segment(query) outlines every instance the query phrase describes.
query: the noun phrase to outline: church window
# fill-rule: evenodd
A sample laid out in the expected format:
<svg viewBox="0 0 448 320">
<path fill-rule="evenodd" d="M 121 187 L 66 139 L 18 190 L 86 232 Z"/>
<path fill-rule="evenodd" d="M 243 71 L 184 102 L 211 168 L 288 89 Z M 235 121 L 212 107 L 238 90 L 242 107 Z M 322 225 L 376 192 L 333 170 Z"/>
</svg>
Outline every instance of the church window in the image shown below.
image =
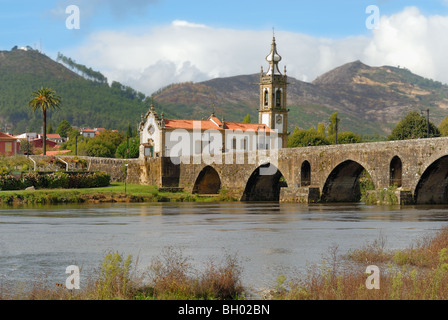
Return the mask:
<svg viewBox="0 0 448 320">
<path fill-rule="evenodd" d="M 281 107 L 281 91 L 279 88 L 276 92 L 276 105 L 277 107 Z"/>
</svg>

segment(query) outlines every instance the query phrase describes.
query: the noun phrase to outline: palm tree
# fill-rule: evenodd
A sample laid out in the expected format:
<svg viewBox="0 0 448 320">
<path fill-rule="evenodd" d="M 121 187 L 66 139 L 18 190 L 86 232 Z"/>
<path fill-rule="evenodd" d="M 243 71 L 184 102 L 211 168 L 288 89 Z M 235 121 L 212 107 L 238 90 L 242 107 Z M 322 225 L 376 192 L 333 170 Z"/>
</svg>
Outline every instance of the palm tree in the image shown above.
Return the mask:
<svg viewBox="0 0 448 320">
<path fill-rule="evenodd" d="M 38 109 L 42 110 L 43 118 L 43 155 L 46 155 L 46 125 L 47 109 L 51 110 L 55 109 L 60 108 L 61 102 L 61 98 L 55 94 L 57 93 L 53 89 L 41 87 L 42 88 L 32 93 L 32 98 L 29 102 L 29 106 L 35 111 Z"/>
</svg>

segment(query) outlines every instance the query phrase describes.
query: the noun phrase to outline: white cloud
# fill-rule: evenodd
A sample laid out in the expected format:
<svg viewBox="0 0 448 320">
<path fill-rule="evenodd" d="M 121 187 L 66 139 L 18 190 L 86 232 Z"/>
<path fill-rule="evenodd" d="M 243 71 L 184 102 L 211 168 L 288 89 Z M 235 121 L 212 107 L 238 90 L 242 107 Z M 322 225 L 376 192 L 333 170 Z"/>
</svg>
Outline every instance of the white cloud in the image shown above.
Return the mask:
<svg viewBox="0 0 448 320">
<path fill-rule="evenodd" d="M 101 71 L 111 80 L 115 80 L 148 94 L 168 84 L 185 81 L 202 81 L 212 78 L 257 73 L 262 65 L 266 68 L 265 56 L 269 53 L 272 36 L 271 31 L 247 31 L 213 28 L 191 22 L 176 20 L 172 24 L 158 27 L 136 35 L 127 32 L 105 31 L 92 34 L 86 44 L 67 53 L 78 61 Z M 371 37 L 355 36 L 337 40 L 313 37 L 297 33 L 276 31 L 278 50 L 283 57 L 281 68 L 286 64 L 289 75 L 301 80 L 310 81 L 333 68 L 358 59 L 370 65 L 388 65 L 405 67 L 418 74 L 448 83 L 448 65 L 445 60 L 448 49 L 448 17 L 436 16 L 425 17 L 417 8 L 407 8 L 393 16 L 382 16 L 379 30 L 374 30 Z"/>
</svg>

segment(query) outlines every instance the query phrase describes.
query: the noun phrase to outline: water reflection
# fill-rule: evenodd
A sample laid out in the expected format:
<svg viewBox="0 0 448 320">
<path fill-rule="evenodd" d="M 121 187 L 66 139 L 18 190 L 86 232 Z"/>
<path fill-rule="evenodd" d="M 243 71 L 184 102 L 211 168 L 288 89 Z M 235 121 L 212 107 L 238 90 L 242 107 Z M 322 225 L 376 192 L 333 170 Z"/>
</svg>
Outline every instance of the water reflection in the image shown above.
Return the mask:
<svg viewBox="0 0 448 320">
<path fill-rule="evenodd" d="M 337 204 L 309 205 L 266 203 L 138 203 L 131 204 L 69 205 L 10 208 L 0 208 L 0 279 L 10 281 L 33 279 L 34 275 L 45 274 L 52 281 L 65 282 L 65 267 L 72 264 L 83 265 L 84 273 L 92 272 L 98 265 L 107 251 L 111 250 L 139 257 L 140 265 L 145 266 L 167 246 L 179 247 L 198 264 L 213 256 L 220 256 L 225 251 L 236 253 L 243 261 L 244 283 L 258 287 L 275 285 L 275 277 L 297 269 L 301 270 L 311 263 L 319 262 L 330 246 L 337 244 L 342 252 L 359 247 L 364 243 L 373 241 L 381 235 L 387 239 L 387 247 L 392 249 L 408 247 L 420 237 L 430 234 L 448 222 L 448 206 L 435 206 L 383 207 L 358 204 Z"/>
</svg>

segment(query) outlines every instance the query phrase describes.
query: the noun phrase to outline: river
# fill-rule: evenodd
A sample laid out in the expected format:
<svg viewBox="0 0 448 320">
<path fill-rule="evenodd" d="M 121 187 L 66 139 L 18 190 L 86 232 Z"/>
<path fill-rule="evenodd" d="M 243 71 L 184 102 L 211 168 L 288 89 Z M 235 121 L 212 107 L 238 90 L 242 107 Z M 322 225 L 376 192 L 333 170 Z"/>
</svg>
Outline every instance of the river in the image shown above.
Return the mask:
<svg viewBox="0 0 448 320">
<path fill-rule="evenodd" d="M 337 245 L 340 253 L 344 253 L 380 238 L 386 239 L 386 249 L 406 248 L 415 243 L 421 237 L 433 234 L 448 223 L 448 206 L 419 206 L 393 207 L 367 206 L 363 204 L 343 204 L 311 205 L 264 203 L 136 203 L 130 204 L 72 205 L 12 208 L 0 208 L 0 283 L 22 283 L 36 281 L 47 283 L 65 283 L 67 265 L 81 266 L 81 281 L 96 272 L 105 254 L 110 251 L 133 255 L 141 271 L 165 249 L 171 247 L 180 251 L 198 268 L 211 258 L 215 260 L 227 254 L 236 254 L 241 263 L 243 285 L 254 289 L 273 288 L 278 275 L 292 275 L 305 270 L 309 265 L 320 262 L 330 247 Z"/>
</svg>

